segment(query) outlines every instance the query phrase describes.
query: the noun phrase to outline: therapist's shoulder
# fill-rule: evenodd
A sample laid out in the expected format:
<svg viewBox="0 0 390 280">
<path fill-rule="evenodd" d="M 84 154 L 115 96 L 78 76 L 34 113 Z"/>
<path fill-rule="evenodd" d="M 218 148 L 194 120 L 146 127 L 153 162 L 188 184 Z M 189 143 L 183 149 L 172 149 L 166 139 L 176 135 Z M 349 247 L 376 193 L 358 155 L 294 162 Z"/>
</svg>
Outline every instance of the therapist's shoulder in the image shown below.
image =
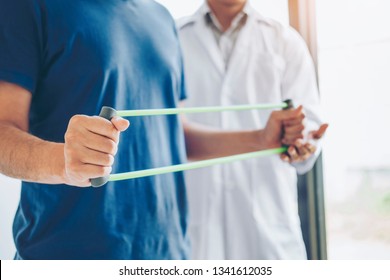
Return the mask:
<svg viewBox="0 0 390 280">
<path fill-rule="evenodd" d="M 274 19 L 266 16 L 259 12 L 253 8 L 249 8 L 248 12 L 247 12 L 250 18 L 251 17 L 252 18 L 252 22 L 256 25 L 257 28 L 264 30 L 272 30 L 276 31 L 281 29 L 282 25 L 281 23 Z"/>
<path fill-rule="evenodd" d="M 183 17 L 176 20 L 176 25 L 178 30 L 180 31 L 191 28 L 195 24 L 196 20 L 195 16 L 193 15 L 191 16 Z"/>
<path fill-rule="evenodd" d="M 192 15 L 180 18 L 176 22 L 177 29 L 178 29 L 180 33 L 185 33 L 192 34 L 191 30 L 193 30 L 195 26 L 199 26 L 199 25 L 204 19 L 206 13 L 208 9 L 206 4 L 202 4 Z"/>
<path fill-rule="evenodd" d="M 299 33 L 295 29 L 288 25 L 282 23 L 274 19 L 266 17 L 256 12 L 255 17 L 255 23 L 260 31 L 268 40 L 273 42 L 277 45 L 283 45 L 294 46 L 300 48 L 305 46 L 305 42 Z"/>
<path fill-rule="evenodd" d="M 262 31 L 263 32 L 267 35 L 271 35 L 280 37 L 282 36 L 286 36 L 287 34 L 292 32 L 292 28 L 272 18 L 264 16 L 256 11 L 254 11 L 252 15 L 254 19 L 253 21 L 257 28 L 257 29 Z"/>
</svg>

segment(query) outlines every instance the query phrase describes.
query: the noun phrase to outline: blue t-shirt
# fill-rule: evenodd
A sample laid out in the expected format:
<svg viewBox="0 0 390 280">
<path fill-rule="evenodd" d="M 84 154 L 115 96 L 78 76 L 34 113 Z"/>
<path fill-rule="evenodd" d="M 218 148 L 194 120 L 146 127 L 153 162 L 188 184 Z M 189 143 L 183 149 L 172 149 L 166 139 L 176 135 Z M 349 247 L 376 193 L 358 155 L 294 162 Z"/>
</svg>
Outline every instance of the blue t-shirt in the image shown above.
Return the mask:
<svg viewBox="0 0 390 280">
<path fill-rule="evenodd" d="M 182 62 L 174 22 L 166 10 L 151 0 L 0 0 L 0 79 L 23 86 L 33 94 L 29 119 L 29 133 L 48 141 L 63 142 L 69 119 L 76 114 L 97 115 L 104 104 L 119 109 L 175 108 L 179 100 L 185 98 Z M 51 185 L 23 182 L 20 202 L 15 218 L 13 230 L 18 253 L 22 259 L 185 259 L 188 254 L 186 194 L 183 175 L 181 172 L 111 183 L 99 188 L 80 188 L 63 185 Z M 122 134 L 113 173 L 125 172 L 182 163 L 186 160 L 183 131 L 177 116 L 133 117 L 130 129 Z"/>
</svg>

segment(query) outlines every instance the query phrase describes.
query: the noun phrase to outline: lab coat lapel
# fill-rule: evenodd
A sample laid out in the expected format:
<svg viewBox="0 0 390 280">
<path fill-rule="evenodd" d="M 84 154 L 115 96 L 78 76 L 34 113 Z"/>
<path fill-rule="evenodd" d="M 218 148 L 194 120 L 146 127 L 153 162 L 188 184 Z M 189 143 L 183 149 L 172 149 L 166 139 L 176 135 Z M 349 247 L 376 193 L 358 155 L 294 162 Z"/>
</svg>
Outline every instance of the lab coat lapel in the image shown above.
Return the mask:
<svg viewBox="0 0 390 280">
<path fill-rule="evenodd" d="M 211 29 L 207 27 L 206 22 L 202 16 L 198 15 L 194 28 L 196 36 L 201 43 L 205 51 L 207 52 L 211 62 L 213 63 L 221 75 L 224 75 L 225 71 L 225 67 L 222 55 L 220 51 L 213 33 Z"/>
</svg>

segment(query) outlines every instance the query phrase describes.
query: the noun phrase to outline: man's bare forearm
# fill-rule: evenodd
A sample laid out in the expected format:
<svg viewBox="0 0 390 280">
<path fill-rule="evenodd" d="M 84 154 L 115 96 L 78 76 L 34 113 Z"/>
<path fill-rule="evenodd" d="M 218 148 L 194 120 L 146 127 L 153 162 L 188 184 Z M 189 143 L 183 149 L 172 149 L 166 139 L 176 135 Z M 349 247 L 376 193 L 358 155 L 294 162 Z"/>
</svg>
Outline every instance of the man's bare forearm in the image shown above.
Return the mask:
<svg viewBox="0 0 390 280">
<path fill-rule="evenodd" d="M 261 130 L 243 131 L 221 131 L 188 121 L 184 116 L 182 119 L 185 135 L 187 153 L 190 160 L 196 160 L 233 155 L 280 147 L 282 144 L 289 145 L 298 139 L 303 137 L 302 134 L 304 127 L 302 123 L 304 116 L 302 112 L 302 106 L 292 110 L 278 111 L 272 111 L 265 127 Z"/>
<path fill-rule="evenodd" d="M 250 152 L 266 149 L 267 147 L 262 139 L 263 133 L 261 130 L 255 131 L 239 131 L 241 132 L 213 130 L 214 129 L 197 124 L 185 121 L 184 126 L 187 153 L 190 160 L 201 160 L 206 159 Z"/>
<path fill-rule="evenodd" d="M 0 129 L 1 133 L 0 142 L 0 172 L 4 175 L 22 180 L 50 184 L 57 184 L 64 183 L 64 145 L 60 143 L 55 143 L 42 140 L 24 131 L 11 123 L 0 121 Z"/>
<path fill-rule="evenodd" d="M 109 175 L 112 169 L 113 159 L 116 153 L 120 132 L 125 130 L 129 125 L 128 121 L 120 118 L 113 118 L 111 122 L 103 118 L 78 115 L 71 118 L 64 136 L 65 144 L 45 141 L 27 133 L 30 107 L 32 98 L 31 92 L 18 85 L 0 81 L 0 172 L 8 176 L 32 182 L 51 184 L 65 184 L 80 187 L 87 187 L 91 185 L 90 178 L 96 178 Z"/>
</svg>

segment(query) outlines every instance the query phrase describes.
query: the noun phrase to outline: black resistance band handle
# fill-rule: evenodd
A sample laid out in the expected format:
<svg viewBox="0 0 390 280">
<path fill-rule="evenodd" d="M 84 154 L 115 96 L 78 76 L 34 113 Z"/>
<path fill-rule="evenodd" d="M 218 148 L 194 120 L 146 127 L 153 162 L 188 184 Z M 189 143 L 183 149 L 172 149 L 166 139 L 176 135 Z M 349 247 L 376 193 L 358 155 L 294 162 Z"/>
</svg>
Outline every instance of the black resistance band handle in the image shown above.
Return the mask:
<svg viewBox="0 0 390 280">
<path fill-rule="evenodd" d="M 105 106 L 103 106 L 99 115 L 99 116 L 108 120 L 111 121 L 112 118 L 117 115 L 117 114 L 116 110 L 110 107 Z M 91 183 L 92 187 L 100 187 L 104 185 L 108 182 L 109 178 L 109 176 L 103 176 L 105 177 L 95 178 L 91 179 Z"/>
<path fill-rule="evenodd" d="M 287 99 L 287 100 L 282 101 L 287 104 L 287 108 L 286 106 L 283 110 L 287 110 L 295 108 L 294 107 L 293 101 L 291 99 Z"/>
</svg>

